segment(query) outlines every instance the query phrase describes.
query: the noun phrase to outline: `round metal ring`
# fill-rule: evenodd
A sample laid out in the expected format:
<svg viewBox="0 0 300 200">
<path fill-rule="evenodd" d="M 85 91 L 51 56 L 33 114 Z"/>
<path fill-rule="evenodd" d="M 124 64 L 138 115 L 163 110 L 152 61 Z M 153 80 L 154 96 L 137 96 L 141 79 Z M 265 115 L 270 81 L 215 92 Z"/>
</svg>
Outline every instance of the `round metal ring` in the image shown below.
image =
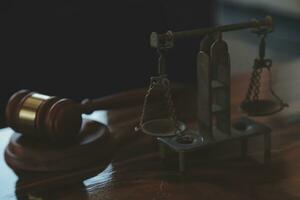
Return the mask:
<svg viewBox="0 0 300 200">
<path fill-rule="evenodd" d="M 160 137 L 164 137 L 173 136 L 182 132 L 186 129 L 186 127 L 184 123 L 179 121 L 177 121 L 178 125 L 178 129 L 177 130 L 175 122 L 171 119 L 154 119 L 156 120 L 151 120 L 146 122 L 142 124 L 141 129 L 144 133 L 150 135 Z"/>
</svg>

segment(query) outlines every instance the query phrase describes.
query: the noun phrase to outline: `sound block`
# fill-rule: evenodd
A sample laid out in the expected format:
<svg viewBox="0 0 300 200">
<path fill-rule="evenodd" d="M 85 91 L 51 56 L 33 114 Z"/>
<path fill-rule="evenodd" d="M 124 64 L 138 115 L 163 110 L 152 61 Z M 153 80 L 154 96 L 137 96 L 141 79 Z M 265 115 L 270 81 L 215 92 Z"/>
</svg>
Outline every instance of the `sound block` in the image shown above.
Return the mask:
<svg viewBox="0 0 300 200">
<path fill-rule="evenodd" d="M 114 143 L 108 129 L 105 125 L 90 119 L 84 118 L 78 138 L 74 142 L 67 144 L 55 144 L 40 140 L 36 140 L 30 137 L 18 133 L 14 133 L 11 137 L 5 151 L 5 159 L 8 165 L 15 171 L 29 171 L 44 172 L 65 171 L 76 170 L 82 168 L 101 163 L 102 160 L 107 162 L 107 160 L 113 153 Z"/>
</svg>

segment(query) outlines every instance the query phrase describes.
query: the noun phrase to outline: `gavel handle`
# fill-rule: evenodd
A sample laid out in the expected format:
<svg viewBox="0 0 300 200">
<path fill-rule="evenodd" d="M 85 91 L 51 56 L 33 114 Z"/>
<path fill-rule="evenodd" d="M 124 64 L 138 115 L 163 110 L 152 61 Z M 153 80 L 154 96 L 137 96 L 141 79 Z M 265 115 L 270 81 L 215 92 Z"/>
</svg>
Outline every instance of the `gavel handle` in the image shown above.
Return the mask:
<svg viewBox="0 0 300 200">
<path fill-rule="evenodd" d="M 97 99 L 85 99 L 81 102 L 82 108 L 82 112 L 86 114 L 89 114 L 96 110 L 104 110 L 117 109 L 138 105 L 142 105 L 147 90 L 145 88 L 141 89 L 123 92 L 116 94 L 104 97 Z M 175 96 L 178 91 L 182 91 L 184 88 L 184 86 L 180 84 L 175 84 L 172 88 Z M 154 94 L 154 98 L 160 98 L 162 97 Z"/>
</svg>

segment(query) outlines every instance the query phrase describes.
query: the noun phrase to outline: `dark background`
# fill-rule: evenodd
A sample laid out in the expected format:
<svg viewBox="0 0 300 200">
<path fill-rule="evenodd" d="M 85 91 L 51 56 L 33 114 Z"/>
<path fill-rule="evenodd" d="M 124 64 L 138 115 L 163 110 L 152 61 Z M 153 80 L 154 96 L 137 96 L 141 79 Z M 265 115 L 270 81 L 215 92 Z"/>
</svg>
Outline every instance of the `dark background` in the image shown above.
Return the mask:
<svg viewBox="0 0 300 200">
<path fill-rule="evenodd" d="M 149 82 L 149 77 L 156 74 L 157 68 L 157 52 L 149 46 L 149 36 L 152 31 L 163 32 L 170 30 L 176 31 L 211 26 L 215 24 L 222 25 L 248 21 L 254 18 L 261 19 L 270 14 L 275 20 L 275 31 L 267 37 L 267 57 L 272 59 L 274 64 L 273 72 L 276 83 L 276 74 L 286 73 L 288 67 L 300 66 L 300 4 L 300 0 L 285 0 L 283 4 L 281 0 L 197 0 L 183 1 L 161 0 L 86 1 L 80 0 L 59 0 L 45 1 L 31 0 L 27 1 L 19 0 L 0 0 L 0 64 L 1 68 L 0 87 L 0 126 L 4 126 L 4 110 L 7 100 L 14 92 L 25 88 L 45 94 L 71 98 L 79 101 L 85 98 L 95 98 L 125 90 L 147 86 Z M 232 70 L 232 74 L 243 73 L 251 74 L 253 59 L 257 57 L 258 38 L 248 30 L 224 33 L 224 37 L 229 46 Z M 182 81 L 195 81 L 195 55 L 199 47 L 199 40 L 185 40 L 176 42 L 176 46 L 169 53 L 167 71 L 171 80 Z"/>
<path fill-rule="evenodd" d="M 9 96 L 16 91 L 25 88 L 45 94 L 71 98 L 77 100 L 98 97 L 128 89 L 142 87 L 148 84 L 150 76 L 156 73 L 157 59 L 156 51 L 149 46 L 149 36 L 152 31 L 160 32 L 182 30 L 208 26 L 213 23 L 214 9 L 214 1 L 209 0 L 203 1 L 180 1 L 165 0 L 139 1 L 135 0 L 103 1 L 59 0 L 48 1 L 32 0 L 27 1 L 19 0 L 1 0 L 0 5 L 1 31 L 1 75 L 0 125 L 4 122 L 3 111 Z M 182 81 L 193 81 L 195 54 L 199 45 L 199 41 L 186 41 L 176 45 L 179 47 L 170 52 L 169 71 L 171 79 Z"/>
</svg>

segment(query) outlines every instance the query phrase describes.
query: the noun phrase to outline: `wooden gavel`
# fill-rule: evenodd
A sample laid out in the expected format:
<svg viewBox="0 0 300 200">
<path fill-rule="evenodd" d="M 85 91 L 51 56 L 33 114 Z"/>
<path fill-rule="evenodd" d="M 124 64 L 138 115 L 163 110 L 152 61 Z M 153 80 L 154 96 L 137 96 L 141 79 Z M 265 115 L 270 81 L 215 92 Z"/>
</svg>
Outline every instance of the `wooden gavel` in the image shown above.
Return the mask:
<svg viewBox="0 0 300 200">
<path fill-rule="evenodd" d="M 21 90 L 13 94 L 8 101 L 5 112 L 7 125 L 17 132 L 26 135 L 34 137 L 48 139 L 54 141 L 72 140 L 78 135 L 82 124 L 82 114 L 89 114 L 97 110 L 105 110 L 125 108 L 128 107 L 142 105 L 146 91 L 146 89 L 138 89 L 140 90 L 135 90 L 123 92 L 113 95 L 97 99 L 91 99 L 93 100 L 86 99 L 79 103 L 69 99 L 45 95 L 27 90 Z M 173 90 L 175 96 L 185 89 L 184 85 L 174 84 Z M 161 101 L 159 93 L 158 94 L 154 93 L 154 100 Z"/>
<path fill-rule="evenodd" d="M 120 94 L 93 100 L 84 100 L 80 103 L 74 101 L 69 99 L 56 97 L 57 96 L 49 96 L 26 90 L 21 90 L 12 95 L 7 104 L 5 113 L 6 117 L 7 125 L 17 132 L 25 135 L 47 139 L 54 141 L 68 140 L 77 136 L 81 127 L 82 119 L 82 114 L 88 114 L 96 110 L 107 109 L 113 109 L 137 104 L 143 101 L 145 90 L 139 90 Z"/>
</svg>

